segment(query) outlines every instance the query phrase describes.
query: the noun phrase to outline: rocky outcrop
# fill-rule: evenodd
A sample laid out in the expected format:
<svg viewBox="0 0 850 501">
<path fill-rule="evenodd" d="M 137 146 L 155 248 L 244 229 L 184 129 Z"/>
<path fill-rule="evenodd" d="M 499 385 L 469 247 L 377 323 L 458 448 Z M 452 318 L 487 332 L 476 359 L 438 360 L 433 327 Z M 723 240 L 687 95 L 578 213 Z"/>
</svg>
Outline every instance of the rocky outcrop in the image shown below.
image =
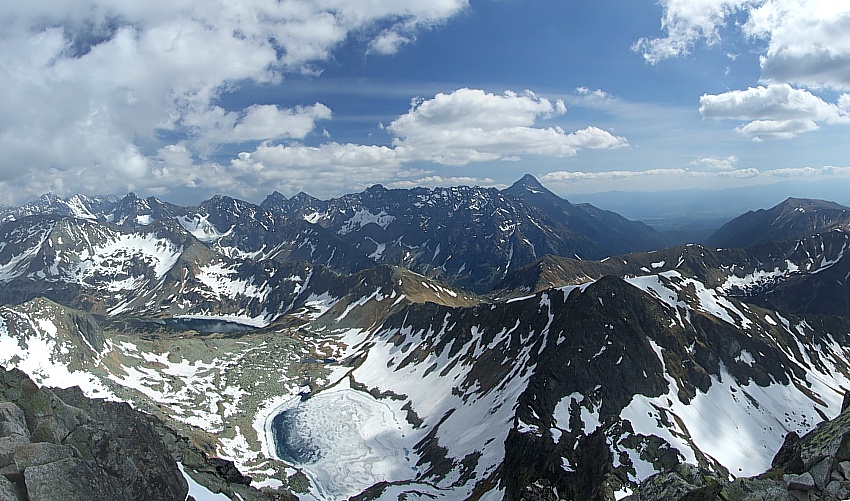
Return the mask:
<svg viewBox="0 0 850 501">
<path fill-rule="evenodd" d="M 79 390 L 53 390 L 39 387 L 20 370 L 0 371 L 0 500 L 44 500 L 186 500 L 188 486 L 161 437 L 146 419 L 127 404 L 86 399 Z"/>
<path fill-rule="evenodd" d="M 697 501 L 759 501 L 763 500 L 794 501 L 826 501 L 850 499 L 850 411 L 846 399 L 842 411 L 836 418 L 821 423 L 803 437 L 799 437 L 794 433 L 789 433 L 774 459 L 770 470 L 756 477 L 737 479 L 731 482 L 714 474 L 689 465 L 681 465 L 671 471 L 656 474 L 645 480 L 633 494 L 626 499 L 634 501 L 678 500 Z"/>
</svg>

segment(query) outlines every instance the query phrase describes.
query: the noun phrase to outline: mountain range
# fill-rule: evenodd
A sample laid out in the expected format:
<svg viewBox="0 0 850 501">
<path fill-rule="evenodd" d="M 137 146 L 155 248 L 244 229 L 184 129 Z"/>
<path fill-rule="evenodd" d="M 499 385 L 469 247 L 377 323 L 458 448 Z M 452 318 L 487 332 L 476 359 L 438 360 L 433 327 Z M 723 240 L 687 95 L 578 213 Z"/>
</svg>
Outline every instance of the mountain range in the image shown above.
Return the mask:
<svg viewBox="0 0 850 501">
<path fill-rule="evenodd" d="M 749 477 L 770 469 L 788 434 L 799 437 L 838 416 L 850 381 L 850 288 L 850 209 L 822 201 L 789 199 L 773 209 L 749 213 L 727 223 L 707 242 L 673 246 L 651 227 L 586 204 L 570 204 L 527 175 L 505 190 L 470 187 L 392 190 L 379 186 L 324 202 L 302 193 L 289 199 L 276 192 L 257 205 L 220 195 L 189 208 L 131 194 L 123 198 L 45 196 L 30 205 L 0 211 L 0 366 L 20 369 L 39 385 L 81 388 L 86 397 L 124 401 L 162 423 L 159 427 L 210 457 L 232 461 L 250 484 L 211 479 L 193 465 L 186 475 L 229 495 L 258 499 L 293 496 L 305 499 L 612 499 L 645 499 L 659 476 L 693 471 L 731 493 L 729 479 Z M 809 473 L 815 463 L 804 461 L 806 467 L 783 468 L 781 475 Z M 781 482 L 768 487 L 794 493 L 799 485 Z"/>
</svg>

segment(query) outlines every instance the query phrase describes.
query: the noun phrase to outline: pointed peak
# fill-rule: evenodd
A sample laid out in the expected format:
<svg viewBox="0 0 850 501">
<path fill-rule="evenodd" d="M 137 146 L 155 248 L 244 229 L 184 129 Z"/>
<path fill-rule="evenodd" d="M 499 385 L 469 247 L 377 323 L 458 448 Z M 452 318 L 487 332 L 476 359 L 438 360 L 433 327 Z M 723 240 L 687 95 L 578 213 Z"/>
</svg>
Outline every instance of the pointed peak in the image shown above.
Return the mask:
<svg viewBox="0 0 850 501">
<path fill-rule="evenodd" d="M 318 200 L 317 198 L 310 195 L 302 191 L 300 191 L 300 192 L 293 196 L 292 199 L 300 202 L 304 202 L 304 201 L 308 202 L 316 200 Z"/>
<path fill-rule="evenodd" d="M 513 191 L 522 190 L 529 191 L 533 193 L 542 192 L 548 193 L 549 192 L 532 174 L 526 174 L 507 189 Z"/>
<path fill-rule="evenodd" d="M 512 185 L 504 190 L 502 190 L 503 192 L 516 197 L 523 198 L 530 195 L 542 195 L 552 198 L 550 197 L 560 198 L 545 187 L 531 174 L 526 174 Z"/>
<path fill-rule="evenodd" d="M 537 180 L 537 178 L 532 175 L 527 173 L 522 177 L 514 184 L 518 184 L 526 186 L 543 188 L 542 184 Z"/>
<path fill-rule="evenodd" d="M 287 197 L 278 191 L 274 190 L 271 194 L 267 196 L 267 199 L 274 200 L 279 200 L 286 201 Z"/>
</svg>

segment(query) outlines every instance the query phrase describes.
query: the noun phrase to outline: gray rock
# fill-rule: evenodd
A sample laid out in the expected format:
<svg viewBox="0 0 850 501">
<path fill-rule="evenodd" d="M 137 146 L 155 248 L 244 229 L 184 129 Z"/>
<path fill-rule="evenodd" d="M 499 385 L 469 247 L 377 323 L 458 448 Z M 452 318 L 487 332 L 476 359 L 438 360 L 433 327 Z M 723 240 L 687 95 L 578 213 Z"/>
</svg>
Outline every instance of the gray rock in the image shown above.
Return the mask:
<svg viewBox="0 0 850 501">
<path fill-rule="evenodd" d="M 837 469 L 845 479 L 850 480 L 850 461 L 842 461 L 837 464 Z"/>
<path fill-rule="evenodd" d="M 42 443 L 21 444 L 15 449 L 14 456 L 15 463 L 19 471 L 23 472 L 29 467 L 41 465 L 73 457 L 74 451 L 71 447 L 42 442 Z"/>
<path fill-rule="evenodd" d="M 0 437 L 0 463 L 0 473 L 22 489 L 26 487 L 30 500 L 97 500 L 101 499 L 168 500 L 185 500 L 188 486 L 160 435 L 147 417 L 125 404 L 87 399 L 78 387 L 64 390 L 39 388 L 21 371 L 0 371 L 0 399 L 14 399 L 13 405 L 4 405 L 0 420 L 5 419 L 6 428 L 17 433 L 7 437 Z M 25 428 L 31 432 L 30 439 L 20 433 L 21 413 L 24 417 Z"/>
<path fill-rule="evenodd" d="M 696 501 L 705 501 L 714 500 L 718 495 L 723 487 L 723 481 L 717 478 L 710 472 L 688 464 L 682 464 L 677 466 L 675 470 L 654 475 L 648 478 L 643 482 L 629 499 L 640 501 L 659 501 L 673 499 L 688 499 Z"/>
<path fill-rule="evenodd" d="M 832 481 L 825 487 L 825 493 L 833 499 L 850 499 L 850 483 L 841 481 Z"/>
<path fill-rule="evenodd" d="M 125 492 L 124 487 L 119 480 L 109 475 L 104 471 L 79 458 L 67 458 L 61 460 L 28 468 L 25 475 L 26 487 L 31 501 L 76 501 L 83 498 L 92 501 L 128 500 L 133 498 Z"/>
<path fill-rule="evenodd" d="M 816 487 L 815 481 L 811 473 L 807 472 L 801 474 L 789 474 L 783 475 L 783 482 L 788 490 L 807 491 L 814 490 Z"/>
<path fill-rule="evenodd" d="M 776 480 L 763 478 L 739 478 L 724 487 L 719 498 L 732 501 L 794 501 L 794 497 L 789 492 L 782 483 Z"/>
<path fill-rule="evenodd" d="M 0 469 L 14 463 L 14 452 L 18 446 L 29 442 L 25 437 L 18 435 L 6 437 L 0 437 Z"/>
<path fill-rule="evenodd" d="M 790 496 L 797 501 L 817 501 L 817 498 L 813 499 L 811 495 L 811 491 L 798 491 L 789 491 Z"/>
<path fill-rule="evenodd" d="M 0 475 L 0 501 L 22 501 L 18 494 L 17 489 L 14 484 L 10 481 L 4 476 Z"/>
<path fill-rule="evenodd" d="M 21 436 L 30 439 L 30 432 L 27 425 L 25 416 L 23 412 L 18 406 L 11 402 L 0 402 L 0 437 Z"/>
<path fill-rule="evenodd" d="M 55 390 L 67 403 L 83 410 L 95 423 L 77 427 L 63 442 L 72 446 L 79 452 L 81 458 L 96 464 L 121 482 L 134 499 L 157 500 L 185 499 L 188 485 L 163 441 L 152 425 L 139 413 L 125 403 L 111 402 L 87 399 L 78 388 Z"/>
<path fill-rule="evenodd" d="M 832 458 L 825 458 L 811 468 L 810 472 L 818 489 L 823 490 L 829 481 L 829 477 L 832 466 Z"/>
</svg>

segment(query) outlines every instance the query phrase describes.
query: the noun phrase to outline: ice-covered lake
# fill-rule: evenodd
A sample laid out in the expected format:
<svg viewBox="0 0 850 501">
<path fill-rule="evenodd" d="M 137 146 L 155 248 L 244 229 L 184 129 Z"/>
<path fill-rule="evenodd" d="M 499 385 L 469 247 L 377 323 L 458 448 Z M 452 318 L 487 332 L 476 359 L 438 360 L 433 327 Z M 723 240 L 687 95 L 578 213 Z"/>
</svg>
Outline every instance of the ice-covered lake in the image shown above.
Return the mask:
<svg viewBox="0 0 850 501">
<path fill-rule="evenodd" d="M 279 458 L 302 469 L 313 481 L 320 497 L 327 499 L 347 498 L 378 482 L 409 479 L 415 476 L 415 458 L 410 458 L 409 443 L 412 439 L 406 432 L 410 430 L 410 425 L 387 405 L 365 393 L 348 388 L 340 388 L 323 391 L 306 400 L 296 397 L 278 408 L 271 422 L 270 430 L 276 453 Z"/>
</svg>

